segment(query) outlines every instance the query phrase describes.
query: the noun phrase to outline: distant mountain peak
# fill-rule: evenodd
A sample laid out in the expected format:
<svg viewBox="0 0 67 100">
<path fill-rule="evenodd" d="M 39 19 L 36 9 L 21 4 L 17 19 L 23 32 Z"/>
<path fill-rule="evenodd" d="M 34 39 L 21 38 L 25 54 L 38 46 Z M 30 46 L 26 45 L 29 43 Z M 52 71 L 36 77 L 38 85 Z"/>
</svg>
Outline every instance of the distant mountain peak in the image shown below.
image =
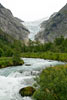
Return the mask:
<svg viewBox="0 0 67 100">
<path fill-rule="evenodd" d="M 43 41 L 43 43 L 46 42 L 51 41 L 49 42 L 53 42 L 55 38 L 62 36 L 64 36 L 64 38 L 67 38 L 67 2 L 66 4 L 63 8 L 59 10 L 60 11 L 55 14 L 51 15 L 51 16 L 45 23 L 44 21 L 41 25 L 41 29 L 40 32 L 36 35 L 35 39 L 41 42 Z"/>
</svg>

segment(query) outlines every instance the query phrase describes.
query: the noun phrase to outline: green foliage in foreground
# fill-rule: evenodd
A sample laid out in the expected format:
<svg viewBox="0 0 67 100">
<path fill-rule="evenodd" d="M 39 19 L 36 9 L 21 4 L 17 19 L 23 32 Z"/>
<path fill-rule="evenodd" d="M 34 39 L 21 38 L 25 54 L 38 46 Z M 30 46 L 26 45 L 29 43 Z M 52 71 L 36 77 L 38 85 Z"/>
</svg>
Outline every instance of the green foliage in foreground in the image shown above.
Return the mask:
<svg viewBox="0 0 67 100">
<path fill-rule="evenodd" d="M 22 53 L 21 55 L 22 57 L 31 58 L 39 58 L 52 60 L 65 61 L 66 63 L 67 59 L 67 53 L 59 53 L 47 52 L 43 52 L 33 53 L 27 52 L 29 53 Z"/>
<path fill-rule="evenodd" d="M 34 96 L 35 100 L 67 100 L 67 65 L 58 65 L 60 66 L 46 68 L 46 69 L 42 71 L 42 72 L 37 80 L 37 83 L 39 86 L 38 90 L 34 93 L 33 98 Z"/>
<path fill-rule="evenodd" d="M 12 57 L 1 57 L 0 60 L 0 68 L 5 68 L 11 66 L 15 66 L 24 64 L 24 61 L 20 59 L 20 61 L 18 63 L 16 59 L 16 61 L 17 63 L 14 62 L 15 59 Z"/>
</svg>

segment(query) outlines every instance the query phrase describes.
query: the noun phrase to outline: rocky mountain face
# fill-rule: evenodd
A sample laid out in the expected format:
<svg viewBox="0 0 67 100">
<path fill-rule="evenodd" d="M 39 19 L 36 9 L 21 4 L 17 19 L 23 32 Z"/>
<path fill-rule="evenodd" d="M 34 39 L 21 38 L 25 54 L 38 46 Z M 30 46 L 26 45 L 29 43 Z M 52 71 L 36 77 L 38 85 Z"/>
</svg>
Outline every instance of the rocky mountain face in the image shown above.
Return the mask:
<svg viewBox="0 0 67 100">
<path fill-rule="evenodd" d="M 56 38 L 61 36 L 65 36 L 63 37 L 67 38 L 67 4 L 58 12 L 53 14 L 49 19 L 50 20 L 45 21 L 42 23 L 41 24 L 41 29 L 39 33 L 35 36 L 35 40 L 37 40 L 43 43 L 46 42 L 51 41 L 51 42 Z"/>
<path fill-rule="evenodd" d="M 28 42 L 28 40 L 29 30 L 20 22 L 24 22 L 19 19 L 13 16 L 13 15 L 10 10 L 7 9 L 0 4 L 0 29 L 2 29 L 2 31 L 3 31 L 12 37 L 17 40 L 22 40 L 20 41 Z"/>
</svg>

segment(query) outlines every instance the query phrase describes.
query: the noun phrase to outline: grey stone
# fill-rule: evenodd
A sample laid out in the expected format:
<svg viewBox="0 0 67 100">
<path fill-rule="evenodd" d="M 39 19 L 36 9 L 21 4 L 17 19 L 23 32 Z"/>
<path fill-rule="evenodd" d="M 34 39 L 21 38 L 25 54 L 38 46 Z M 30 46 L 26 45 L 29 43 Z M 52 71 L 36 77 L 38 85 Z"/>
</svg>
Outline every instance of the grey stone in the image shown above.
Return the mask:
<svg viewBox="0 0 67 100">
<path fill-rule="evenodd" d="M 28 40 L 29 31 L 22 23 L 23 21 L 13 16 L 12 12 L 8 9 L 7 9 L 0 4 L 0 27 L 2 30 L 3 31 L 17 40 L 22 40 L 20 41 L 28 42 L 29 38 Z"/>
<path fill-rule="evenodd" d="M 53 42 L 55 38 L 62 36 L 64 36 L 64 38 L 67 38 L 67 3 L 59 12 L 55 13 L 52 15 L 51 16 L 49 19 L 50 20 L 45 21 L 42 23 L 41 24 L 41 30 L 35 37 L 35 39 L 43 43 L 46 42 L 51 41 L 49 42 Z"/>
</svg>

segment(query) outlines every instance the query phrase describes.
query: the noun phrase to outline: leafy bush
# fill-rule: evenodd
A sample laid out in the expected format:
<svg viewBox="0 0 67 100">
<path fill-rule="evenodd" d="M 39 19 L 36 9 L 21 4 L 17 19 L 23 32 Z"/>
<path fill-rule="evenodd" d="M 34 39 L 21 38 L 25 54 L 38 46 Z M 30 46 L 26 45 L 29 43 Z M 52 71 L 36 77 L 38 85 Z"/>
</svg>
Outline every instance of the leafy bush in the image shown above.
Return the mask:
<svg viewBox="0 0 67 100">
<path fill-rule="evenodd" d="M 0 68 L 5 68 L 11 66 L 15 66 L 24 64 L 24 61 L 23 60 L 17 61 L 16 62 L 18 63 L 14 63 L 13 58 L 11 57 L 1 57 L 0 60 Z M 17 58 L 16 57 L 16 59 L 17 59 Z"/>
<path fill-rule="evenodd" d="M 47 68 L 44 70 L 43 71 L 39 77 L 38 80 L 40 81 L 37 81 L 37 82 L 40 87 L 34 94 L 33 96 L 35 99 L 36 100 L 67 100 L 67 65 L 59 65 L 61 66 L 51 67 Z"/>
</svg>

